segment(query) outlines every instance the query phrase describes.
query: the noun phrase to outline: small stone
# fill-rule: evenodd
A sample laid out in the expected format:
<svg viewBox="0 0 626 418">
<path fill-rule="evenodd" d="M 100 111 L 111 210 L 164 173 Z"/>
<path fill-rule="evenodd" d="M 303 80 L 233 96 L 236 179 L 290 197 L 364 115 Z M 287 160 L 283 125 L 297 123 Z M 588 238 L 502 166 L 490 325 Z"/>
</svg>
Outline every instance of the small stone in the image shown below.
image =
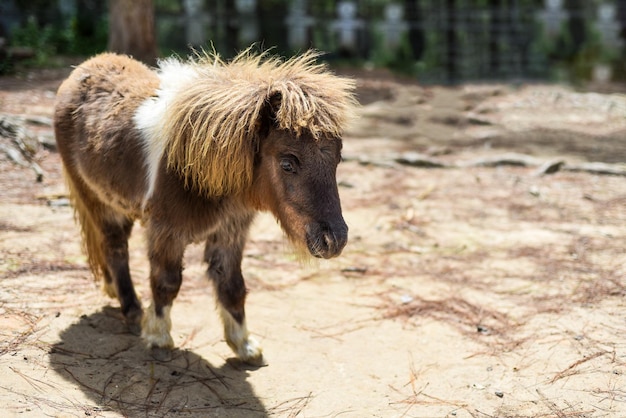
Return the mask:
<svg viewBox="0 0 626 418">
<path fill-rule="evenodd" d="M 500 391 L 496 391 L 494 392 L 497 397 L 502 398 L 503 398 L 504 394 L 504 393 Z"/>
<path fill-rule="evenodd" d="M 559 171 L 565 165 L 565 161 L 561 160 L 551 160 L 553 161 L 548 161 L 540 166 L 538 170 L 536 171 L 536 175 L 542 176 L 541 175 L 553 174 Z"/>
<path fill-rule="evenodd" d="M 530 187 L 528 191 L 529 193 L 530 194 L 535 197 L 539 197 L 540 195 L 540 191 L 538 187 L 533 185 L 533 186 Z"/>
<path fill-rule="evenodd" d="M 350 266 L 345 268 L 341 269 L 341 272 L 344 273 L 363 274 L 367 273 L 368 270 L 367 267 L 361 266 Z"/>
<path fill-rule="evenodd" d="M 70 200 L 67 198 L 56 198 L 58 199 L 47 200 L 47 205 L 51 207 L 66 207 L 70 206 Z"/>
<path fill-rule="evenodd" d="M 428 156 L 421 154 L 413 152 L 407 152 L 398 156 L 394 159 L 397 163 L 414 167 L 429 168 L 446 168 L 449 166 L 444 163 L 433 159 Z"/>
<path fill-rule="evenodd" d="M 400 297 L 401 304 L 407 304 L 413 301 L 414 300 L 413 296 L 406 294 L 405 294 Z"/>
</svg>

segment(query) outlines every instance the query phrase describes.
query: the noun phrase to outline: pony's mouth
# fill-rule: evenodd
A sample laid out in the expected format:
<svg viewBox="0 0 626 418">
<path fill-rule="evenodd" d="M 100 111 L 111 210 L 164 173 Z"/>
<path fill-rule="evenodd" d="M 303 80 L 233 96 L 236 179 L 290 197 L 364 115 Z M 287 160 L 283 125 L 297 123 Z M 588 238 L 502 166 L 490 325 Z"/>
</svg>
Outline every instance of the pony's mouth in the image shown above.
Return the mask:
<svg viewBox="0 0 626 418">
<path fill-rule="evenodd" d="M 347 242 L 348 236 L 348 227 L 342 220 L 340 225 L 331 226 L 325 222 L 309 224 L 306 227 L 306 242 L 308 250 L 314 257 L 327 259 L 335 257 L 340 255 Z"/>
</svg>

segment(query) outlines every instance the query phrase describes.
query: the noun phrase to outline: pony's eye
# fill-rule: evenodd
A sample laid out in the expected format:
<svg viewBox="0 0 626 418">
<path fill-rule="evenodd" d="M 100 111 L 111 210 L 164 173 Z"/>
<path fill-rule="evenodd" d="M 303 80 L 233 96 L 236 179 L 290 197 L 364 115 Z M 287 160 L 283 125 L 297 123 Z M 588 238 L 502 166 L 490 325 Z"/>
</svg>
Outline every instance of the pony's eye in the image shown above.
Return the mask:
<svg viewBox="0 0 626 418">
<path fill-rule="evenodd" d="M 293 162 L 287 159 L 282 159 L 280 162 L 280 166 L 282 170 L 288 173 L 293 173 L 296 171 Z"/>
</svg>

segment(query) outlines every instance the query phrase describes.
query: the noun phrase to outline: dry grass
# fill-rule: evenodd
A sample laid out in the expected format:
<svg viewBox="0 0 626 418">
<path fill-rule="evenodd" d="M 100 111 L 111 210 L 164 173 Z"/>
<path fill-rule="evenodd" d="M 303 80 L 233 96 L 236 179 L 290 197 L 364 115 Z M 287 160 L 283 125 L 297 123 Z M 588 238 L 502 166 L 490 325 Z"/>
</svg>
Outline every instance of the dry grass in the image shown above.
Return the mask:
<svg viewBox="0 0 626 418">
<path fill-rule="evenodd" d="M 0 361 L 10 383 L 0 383 L 0 392 L 20 401 L 9 406 L 14 414 L 90 416 L 309 416 L 325 410 L 328 415 L 363 416 L 356 403 L 330 411 L 322 405 L 341 380 L 360 375 L 368 385 L 360 400 L 381 399 L 380 416 L 452 415 L 477 417 L 619 417 L 626 406 L 624 381 L 622 300 L 626 292 L 626 260 L 623 252 L 626 194 L 623 178 L 566 172 L 538 178 L 531 169 L 515 167 L 430 170 L 348 161 L 340 166 L 341 194 L 345 212 L 353 218 L 350 244 L 339 261 L 304 270 L 289 254 L 279 236 L 251 237 L 244 262 L 249 289 L 262 303 L 254 306 L 264 316 L 287 322 L 286 335 L 277 335 L 275 324 L 261 324 L 262 338 L 278 347 L 273 364 L 262 372 L 277 370 L 307 349 L 303 358 L 315 364 L 309 375 L 320 370 L 319 382 L 298 369 L 304 364 L 289 363 L 289 372 L 265 383 L 241 364 L 228 358 L 210 361 L 199 355 L 199 345 L 213 356 L 224 342 L 193 325 L 170 363 L 155 362 L 137 338 L 126 332 L 119 309 L 99 309 L 104 303 L 76 248 L 64 246 L 64 240 L 77 239 L 73 225 L 39 224 L 37 219 L 20 219 L 12 214 L 0 220 L 0 273 L 0 315 L 6 326 L 0 333 Z M 43 184 L 34 184 L 29 170 L 10 167 L 0 160 L 0 179 L 6 189 L 1 203 L 43 207 L 40 197 L 61 184 L 57 154 L 42 155 L 40 161 L 49 176 Z M 345 375 L 338 374 L 337 354 L 356 340 L 361 344 L 351 355 L 357 357 L 368 350 L 368 337 L 394 340 L 400 354 L 383 366 L 394 373 L 374 378 L 378 359 L 374 355 L 357 364 L 345 359 Z M 202 246 L 194 246 L 187 254 L 184 284 L 176 303 L 188 305 L 209 289 L 202 262 Z M 446 369 L 437 364 L 447 357 L 446 337 L 467 346 Z M 144 249 L 133 249 L 131 267 L 136 277 L 148 275 Z M 402 357 L 402 340 L 416 337 L 427 359 L 409 351 L 408 366 Z M 458 149 L 468 143 L 449 144 L 443 159 L 453 163 L 459 150 L 468 158 L 484 149 Z M 398 147 L 411 148 L 431 140 L 406 136 Z M 388 109 L 390 116 L 379 123 L 403 122 L 404 115 Z M 213 305 L 193 308 L 198 315 L 213 314 Z M 365 137 L 357 149 L 371 152 L 370 161 L 376 157 Z M 452 119 L 434 117 L 429 123 L 449 123 Z M 486 374 L 484 388 L 471 386 Z M 147 293 L 147 283 L 137 278 L 141 292 Z M 297 298 L 302 305 L 290 307 L 288 298 Z M 299 316 L 298 309 L 308 309 L 306 320 Z"/>
</svg>

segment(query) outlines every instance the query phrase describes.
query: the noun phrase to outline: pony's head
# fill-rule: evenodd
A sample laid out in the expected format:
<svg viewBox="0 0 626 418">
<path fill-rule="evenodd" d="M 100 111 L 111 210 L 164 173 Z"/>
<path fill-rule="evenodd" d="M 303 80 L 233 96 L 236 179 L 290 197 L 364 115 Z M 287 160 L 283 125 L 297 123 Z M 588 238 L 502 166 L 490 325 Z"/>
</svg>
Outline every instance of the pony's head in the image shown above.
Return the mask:
<svg viewBox="0 0 626 418">
<path fill-rule="evenodd" d="M 169 168 L 177 171 L 185 180 L 187 185 L 208 197 L 218 197 L 234 194 L 245 195 L 257 209 L 268 210 L 273 213 L 290 239 L 299 247 L 305 247 L 316 257 L 330 258 L 339 254 L 347 242 L 347 227 L 342 217 L 336 179 L 336 168 L 341 159 L 341 136 L 355 103 L 353 81 L 329 73 L 326 67 L 315 62 L 317 55 L 314 51 L 285 61 L 262 54 L 254 55 L 248 50 L 238 55 L 233 61 L 226 63 L 215 56 L 205 55 L 193 62 L 181 65 L 181 71 L 188 71 L 187 82 L 178 88 L 176 94 L 170 95 L 167 116 L 162 122 Z"/>
<path fill-rule="evenodd" d="M 271 128 L 261 141 L 255 164 L 252 192 L 258 208 L 270 210 L 279 221 L 283 229 L 296 246 L 316 257 L 329 258 L 339 255 L 347 242 L 348 228 L 343 219 L 336 181 L 336 168 L 341 159 L 341 138 L 325 136 L 318 138 L 307 132 L 297 135 L 290 131 Z"/>
</svg>

